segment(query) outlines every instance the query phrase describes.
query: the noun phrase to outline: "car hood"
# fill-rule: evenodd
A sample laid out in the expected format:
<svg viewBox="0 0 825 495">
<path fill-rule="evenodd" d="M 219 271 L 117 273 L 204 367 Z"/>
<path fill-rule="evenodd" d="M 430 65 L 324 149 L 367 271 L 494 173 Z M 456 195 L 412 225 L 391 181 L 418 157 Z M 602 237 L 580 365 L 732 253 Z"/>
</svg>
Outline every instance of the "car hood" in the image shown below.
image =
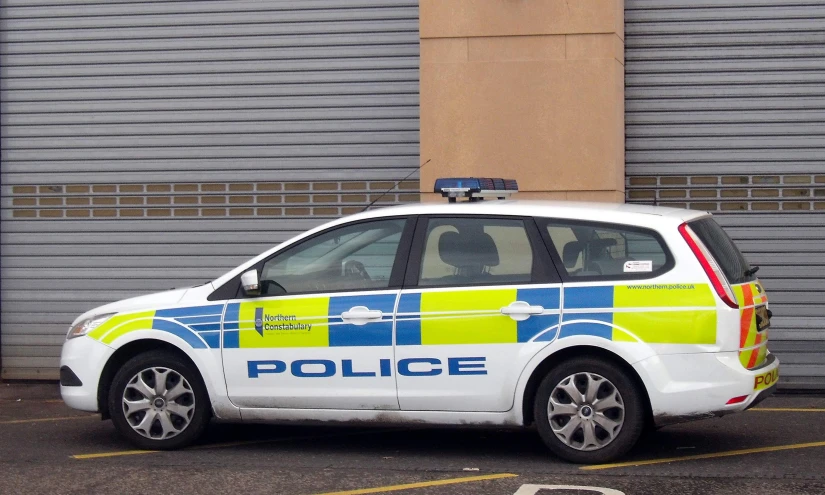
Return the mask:
<svg viewBox="0 0 825 495">
<path fill-rule="evenodd" d="M 83 320 L 97 315 L 115 313 L 132 312 L 150 309 L 154 309 L 158 307 L 174 305 L 180 302 L 190 289 L 187 288 L 166 291 L 125 299 L 94 308 L 78 317 L 72 324 L 72 326 Z"/>
</svg>

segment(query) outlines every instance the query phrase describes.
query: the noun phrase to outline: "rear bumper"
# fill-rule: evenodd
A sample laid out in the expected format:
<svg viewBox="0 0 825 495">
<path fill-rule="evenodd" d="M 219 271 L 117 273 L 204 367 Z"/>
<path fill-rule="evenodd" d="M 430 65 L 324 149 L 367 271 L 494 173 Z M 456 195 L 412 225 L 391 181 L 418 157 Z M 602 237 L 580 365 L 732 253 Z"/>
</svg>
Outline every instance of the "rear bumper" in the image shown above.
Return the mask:
<svg viewBox="0 0 825 495">
<path fill-rule="evenodd" d="M 723 353 L 705 353 L 655 356 L 637 363 L 634 367 L 645 383 L 650 400 L 655 423 L 658 426 L 740 412 L 757 404 L 774 392 L 778 375 L 779 361 L 771 353 L 758 369 L 748 370 L 741 366 L 737 351 Z"/>
</svg>

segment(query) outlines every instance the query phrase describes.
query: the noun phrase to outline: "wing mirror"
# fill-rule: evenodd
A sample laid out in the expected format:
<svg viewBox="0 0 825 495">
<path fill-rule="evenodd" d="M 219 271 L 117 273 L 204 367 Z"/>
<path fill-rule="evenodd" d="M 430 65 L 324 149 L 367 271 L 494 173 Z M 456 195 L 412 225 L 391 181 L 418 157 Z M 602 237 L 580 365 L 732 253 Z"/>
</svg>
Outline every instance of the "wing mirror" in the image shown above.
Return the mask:
<svg viewBox="0 0 825 495">
<path fill-rule="evenodd" d="M 257 269 L 253 269 L 243 273 L 241 276 L 241 285 L 246 296 L 259 296 L 261 293 L 261 289 Z"/>
</svg>

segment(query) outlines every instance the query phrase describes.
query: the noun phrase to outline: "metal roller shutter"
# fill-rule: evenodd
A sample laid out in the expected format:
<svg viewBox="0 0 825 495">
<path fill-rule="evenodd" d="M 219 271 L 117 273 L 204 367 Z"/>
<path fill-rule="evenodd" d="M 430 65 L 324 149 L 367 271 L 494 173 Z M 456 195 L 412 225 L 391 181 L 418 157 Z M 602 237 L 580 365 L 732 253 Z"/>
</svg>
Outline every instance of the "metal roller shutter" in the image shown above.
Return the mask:
<svg viewBox="0 0 825 495">
<path fill-rule="evenodd" d="M 418 74 L 419 57 L 417 0 L 215 0 L 147 2 L 88 0 L 6 0 L 0 8 L 0 93 L 2 101 L 2 210 L 2 377 L 7 379 L 56 378 L 60 347 L 71 319 L 92 307 L 124 297 L 207 281 L 272 245 L 328 219 L 359 210 L 419 165 Z M 379 201 L 384 205 L 419 199 L 416 175 Z"/>
<path fill-rule="evenodd" d="M 768 290 L 773 314 L 770 349 L 783 360 L 781 387 L 825 390 L 825 0 L 692 0 L 627 0 L 625 7 L 626 35 L 626 160 L 628 201 L 671 205 L 712 211 L 753 263 L 762 267 L 759 275 Z"/>
</svg>

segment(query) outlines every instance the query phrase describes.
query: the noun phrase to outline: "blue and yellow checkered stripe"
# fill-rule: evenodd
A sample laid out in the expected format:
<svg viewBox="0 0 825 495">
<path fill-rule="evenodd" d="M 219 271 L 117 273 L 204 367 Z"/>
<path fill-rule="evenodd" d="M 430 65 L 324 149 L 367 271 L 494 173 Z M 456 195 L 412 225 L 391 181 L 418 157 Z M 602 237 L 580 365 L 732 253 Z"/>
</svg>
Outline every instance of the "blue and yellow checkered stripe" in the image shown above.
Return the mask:
<svg viewBox="0 0 825 495">
<path fill-rule="evenodd" d="M 402 294 L 399 304 L 396 325 L 397 345 L 491 344 L 528 342 L 544 329 L 559 325 L 560 288 L 549 288 L 527 288 L 445 291 Z M 501 309 L 518 300 L 543 307 L 548 314 L 535 315 L 523 321 L 517 321 L 501 313 Z"/>
<path fill-rule="evenodd" d="M 716 303 L 710 287 L 705 284 L 642 284 L 638 285 L 567 287 L 548 287 L 409 292 L 402 294 L 398 304 L 396 327 L 396 345 L 426 345 L 524 343 L 532 341 L 548 341 L 578 335 L 588 335 L 616 341 L 675 344 L 714 344 L 716 340 Z M 223 343 L 224 348 L 358 347 L 393 345 L 393 317 L 397 295 L 393 293 L 350 296 L 301 297 L 167 309 L 116 315 L 90 333 L 90 337 L 108 344 L 130 331 L 152 329 L 174 334 L 196 349 L 221 348 L 221 320 L 224 326 Z M 344 322 L 340 315 L 357 305 L 383 312 L 382 318 L 362 325 Z M 543 313 L 518 321 L 500 312 L 516 300 L 544 308 Z"/>
<path fill-rule="evenodd" d="M 317 347 L 386 346 L 393 345 L 392 322 L 396 299 L 396 293 L 367 295 L 285 298 L 228 304 L 224 320 L 224 348 L 272 348 Z M 382 319 L 361 325 L 344 322 L 340 315 L 356 306 L 364 306 L 372 310 L 380 310 L 383 314 Z"/>
<path fill-rule="evenodd" d="M 615 341 L 642 342 L 652 344 L 716 344 L 716 302 L 708 284 L 638 284 L 638 285 L 584 287 L 564 288 L 564 306 L 562 322 L 558 337 L 562 338 L 575 335 L 590 335 Z"/>
</svg>

